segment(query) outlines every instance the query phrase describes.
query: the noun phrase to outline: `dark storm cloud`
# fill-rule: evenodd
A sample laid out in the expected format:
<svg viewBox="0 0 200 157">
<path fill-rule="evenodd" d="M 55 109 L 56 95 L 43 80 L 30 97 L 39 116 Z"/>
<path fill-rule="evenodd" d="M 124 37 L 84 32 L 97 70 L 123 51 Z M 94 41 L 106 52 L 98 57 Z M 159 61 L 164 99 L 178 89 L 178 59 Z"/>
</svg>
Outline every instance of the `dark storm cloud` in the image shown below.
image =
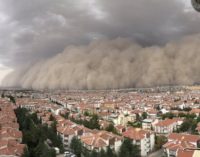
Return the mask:
<svg viewBox="0 0 200 157">
<path fill-rule="evenodd" d="M 162 44 L 167 42 L 167 41 L 176 39 L 186 35 L 199 32 L 200 16 L 195 12 L 184 12 L 184 8 L 183 1 L 179 0 L 170 0 L 166 1 L 156 0 L 96 0 L 61 0 L 57 1 L 53 0 L 17 0 L 0 0 L 0 13 L 7 18 L 4 21 L 0 20 L 1 25 L 0 30 L 1 39 L 0 40 L 0 53 L 4 59 L 7 59 L 7 64 L 23 64 L 28 61 L 34 62 L 39 59 L 50 57 L 64 50 L 65 47 L 70 44 L 85 44 L 97 38 L 108 38 L 113 39 L 119 37 L 132 38 L 143 45 L 156 44 Z"/>
<path fill-rule="evenodd" d="M 1 26 L 0 32 L 4 34 L 5 38 L 0 39 L 5 43 L 1 45 L 2 54 L 9 59 L 11 56 L 11 61 L 15 63 L 20 64 L 27 60 L 34 61 L 41 57 L 44 58 L 51 56 L 62 51 L 66 45 L 71 44 L 77 44 L 84 43 L 89 41 L 88 34 L 90 34 L 89 28 L 85 28 L 87 27 L 81 25 L 85 23 L 92 24 L 93 22 L 97 24 L 98 22 L 93 15 L 89 13 L 90 11 L 87 6 L 83 7 L 81 5 L 78 1 L 53 1 L 48 0 L 42 2 L 38 0 L 30 1 L 21 0 L 17 2 L 13 0 L 6 1 L 1 1 L 1 9 L 2 13 L 6 15 L 7 20 L 3 22 L 7 26 Z"/>
<path fill-rule="evenodd" d="M 109 35 L 116 36 L 120 35 L 121 36 L 130 37 L 134 38 L 138 40 L 143 44 L 145 42 L 151 44 L 161 44 L 165 43 L 170 40 L 180 38 L 181 36 L 199 32 L 199 26 L 200 22 L 199 21 L 200 15 L 194 11 L 190 12 L 185 12 L 184 0 L 169 0 L 165 1 L 157 0 L 128 0 L 124 1 L 118 0 L 98 0 L 99 4 L 104 7 L 102 7 L 105 12 L 107 12 L 109 24 L 113 31 L 108 31 Z"/>
<path fill-rule="evenodd" d="M 15 75 L 19 76 L 14 82 L 19 82 L 20 77 L 24 76 L 23 78 L 28 85 L 33 86 L 27 79 L 30 73 L 28 67 L 33 65 L 36 67 L 42 63 L 40 62 L 48 62 L 48 59 L 64 51 L 64 49 L 70 45 L 74 45 L 78 47 L 81 45 L 87 45 L 94 40 L 99 39 L 113 39 L 109 42 L 119 37 L 124 38 L 129 38 L 130 42 L 134 41 L 142 47 L 157 46 L 162 46 L 175 40 L 178 40 L 187 35 L 192 35 L 200 33 L 200 14 L 192 10 L 186 10 L 184 4 L 184 0 L 169 0 L 165 1 L 161 0 L 17 0 L 0 0 L 0 62 L 15 69 Z M 70 52 L 70 55 L 73 59 L 77 57 Z M 101 45 L 98 46 L 98 52 L 101 53 Z M 81 88 L 87 86 L 82 83 L 79 87 Z M 117 85 L 114 87 L 123 87 L 123 83 L 121 86 Z M 110 46 L 112 50 L 116 48 Z M 108 52 L 108 57 L 109 58 L 110 53 Z M 32 69 L 31 71 L 37 72 Z M 105 82 L 106 85 L 109 81 Z M 130 54 L 135 52 L 129 52 Z M 152 51 L 147 53 L 153 53 Z"/>
</svg>

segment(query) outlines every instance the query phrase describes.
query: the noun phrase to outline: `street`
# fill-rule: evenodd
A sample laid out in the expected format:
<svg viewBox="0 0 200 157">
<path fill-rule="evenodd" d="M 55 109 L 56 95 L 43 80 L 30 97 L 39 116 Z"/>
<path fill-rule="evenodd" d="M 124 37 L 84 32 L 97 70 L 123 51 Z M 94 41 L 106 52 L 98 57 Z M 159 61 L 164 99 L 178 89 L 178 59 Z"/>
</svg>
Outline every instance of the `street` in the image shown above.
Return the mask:
<svg viewBox="0 0 200 157">
<path fill-rule="evenodd" d="M 161 149 L 157 151 L 152 153 L 153 154 L 148 155 L 148 157 L 162 157 L 163 153 L 163 149 Z"/>
</svg>

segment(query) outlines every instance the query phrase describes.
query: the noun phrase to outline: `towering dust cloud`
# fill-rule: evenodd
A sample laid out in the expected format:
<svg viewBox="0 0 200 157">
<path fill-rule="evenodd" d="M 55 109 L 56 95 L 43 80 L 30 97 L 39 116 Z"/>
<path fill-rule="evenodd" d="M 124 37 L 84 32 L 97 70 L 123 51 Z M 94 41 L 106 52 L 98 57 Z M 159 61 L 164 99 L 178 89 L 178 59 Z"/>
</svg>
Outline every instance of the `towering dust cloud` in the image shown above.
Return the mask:
<svg viewBox="0 0 200 157">
<path fill-rule="evenodd" d="M 41 61 L 28 68 L 19 69 L 8 75 L 4 80 L 4 84 L 7 86 L 19 86 L 27 88 L 42 89 L 105 89 L 139 87 L 161 85 L 177 84 L 179 85 L 192 84 L 200 81 L 200 35 L 186 37 L 179 41 L 169 43 L 162 47 L 155 46 L 149 47 L 143 47 L 127 39 L 117 38 L 119 39 L 111 40 L 95 41 L 86 46 L 69 46 L 61 53 L 50 59 Z"/>
</svg>

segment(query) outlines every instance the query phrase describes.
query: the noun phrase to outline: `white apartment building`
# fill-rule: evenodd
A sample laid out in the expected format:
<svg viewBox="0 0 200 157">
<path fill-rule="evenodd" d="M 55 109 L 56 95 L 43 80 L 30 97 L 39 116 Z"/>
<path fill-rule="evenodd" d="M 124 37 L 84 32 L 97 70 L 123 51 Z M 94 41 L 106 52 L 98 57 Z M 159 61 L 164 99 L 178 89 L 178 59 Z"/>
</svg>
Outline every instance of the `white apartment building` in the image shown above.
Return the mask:
<svg viewBox="0 0 200 157">
<path fill-rule="evenodd" d="M 140 128 L 128 128 L 123 134 L 123 136 L 132 140 L 133 142 L 133 144 L 137 145 L 141 151 L 141 156 L 146 156 L 151 152 L 153 151 L 155 144 L 155 134 L 151 131 L 144 130 Z"/>
<path fill-rule="evenodd" d="M 183 119 L 179 118 L 174 118 L 172 119 L 168 119 L 160 121 L 159 122 L 155 124 L 154 131 L 159 134 L 169 134 L 173 132 L 175 130 L 180 127 L 180 126 L 183 122 Z"/>
</svg>

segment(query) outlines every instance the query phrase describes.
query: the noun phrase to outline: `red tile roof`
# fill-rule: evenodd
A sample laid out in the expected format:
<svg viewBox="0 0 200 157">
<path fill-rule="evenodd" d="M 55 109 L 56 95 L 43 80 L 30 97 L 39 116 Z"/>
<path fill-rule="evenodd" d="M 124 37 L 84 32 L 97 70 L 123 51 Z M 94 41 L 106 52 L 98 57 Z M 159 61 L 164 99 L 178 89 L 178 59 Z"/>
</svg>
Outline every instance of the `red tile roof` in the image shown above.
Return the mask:
<svg viewBox="0 0 200 157">
<path fill-rule="evenodd" d="M 196 143 L 199 139 L 200 141 L 200 136 L 196 135 L 183 134 L 179 133 L 171 133 L 168 137 L 169 140 L 186 141 L 191 142 L 195 142 Z"/>
<path fill-rule="evenodd" d="M 177 157 L 193 157 L 194 151 L 195 150 L 178 150 Z"/>
<path fill-rule="evenodd" d="M 144 138 L 146 137 L 144 136 L 151 134 L 151 132 L 149 131 L 144 130 L 140 128 L 128 128 L 128 130 L 123 133 L 123 136 L 134 140 L 140 140 Z"/>
</svg>

